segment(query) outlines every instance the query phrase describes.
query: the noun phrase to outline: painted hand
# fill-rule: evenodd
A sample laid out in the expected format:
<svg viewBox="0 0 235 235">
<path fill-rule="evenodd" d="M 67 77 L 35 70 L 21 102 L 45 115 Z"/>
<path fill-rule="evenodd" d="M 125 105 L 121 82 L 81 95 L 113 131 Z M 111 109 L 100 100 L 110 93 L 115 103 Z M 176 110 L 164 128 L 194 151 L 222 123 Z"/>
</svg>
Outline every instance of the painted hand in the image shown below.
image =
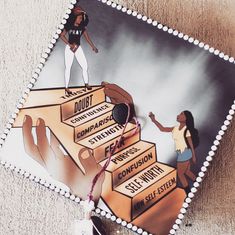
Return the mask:
<svg viewBox="0 0 235 235">
<path fill-rule="evenodd" d="M 150 111 L 149 116 L 152 122 L 155 121 L 155 115 L 151 112 Z"/>
<path fill-rule="evenodd" d="M 98 53 L 98 49 L 94 46 L 93 48 L 92 46 L 92 50 L 96 53 Z"/>
<path fill-rule="evenodd" d="M 72 193 L 78 196 L 83 199 L 87 199 L 87 196 L 90 190 L 92 180 L 96 174 L 100 171 L 101 167 L 99 164 L 97 164 L 90 150 L 86 148 L 82 148 L 78 153 L 78 157 L 84 169 L 84 173 L 77 165 L 70 156 L 66 155 L 61 151 L 59 142 L 52 132 L 50 132 L 50 142 L 48 139 L 46 133 L 46 128 L 44 120 L 40 118 L 38 118 L 36 126 L 36 132 L 37 144 L 35 144 L 34 139 L 32 133 L 32 119 L 30 116 L 26 115 L 24 119 L 23 128 L 23 133 L 24 145 L 26 153 L 44 167 L 51 176 L 55 179 L 67 185 L 71 189 Z M 101 194 L 102 184 L 104 180 L 104 174 L 98 181 L 95 187 L 93 195 L 94 197 L 94 201 L 97 202 Z"/>
<path fill-rule="evenodd" d="M 103 81 L 101 84 L 104 88 L 104 92 L 106 96 L 110 98 L 110 99 L 113 104 L 126 103 L 134 105 L 133 104 L 133 100 L 130 94 L 126 91 L 117 85 L 116 84 L 112 84 Z"/>
<path fill-rule="evenodd" d="M 78 48 L 78 45 L 74 44 L 69 44 L 70 48 L 73 53 L 75 53 Z"/>
</svg>

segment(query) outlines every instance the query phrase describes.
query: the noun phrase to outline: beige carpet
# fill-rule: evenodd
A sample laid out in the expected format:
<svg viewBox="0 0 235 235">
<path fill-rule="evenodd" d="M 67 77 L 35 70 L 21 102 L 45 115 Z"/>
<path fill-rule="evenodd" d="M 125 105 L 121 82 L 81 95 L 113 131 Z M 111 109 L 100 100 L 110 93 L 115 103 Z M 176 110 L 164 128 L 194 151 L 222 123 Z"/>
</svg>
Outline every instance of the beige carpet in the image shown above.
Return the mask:
<svg viewBox="0 0 235 235">
<path fill-rule="evenodd" d="M 1 55 L 0 70 L 0 131 L 4 128 L 6 122 L 15 107 L 16 102 L 20 97 L 39 61 L 41 52 L 46 48 L 62 17 L 69 2 L 68 0 L 34 0 L 30 1 L 22 0 L 15 1 L 7 0 L 0 0 L 0 7 L 0 51 Z M 71 221 L 77 216 L 81 216 L 80 207 L 75 203 L 36 183 L 24 178 L 20 175 L 0 166 L 0 234 L 28 234 L 32 235 L 45 234 L 68 234 Z M 185 0 L 173 0 L 169 1 L 159 0 L 123 0 L 119 2 L 154 18 L 161 22 L 199 39 L 235 57 L 235 46 L 234 42 L 235 28 L 235 20 L 234 16 L 235 2 L 231 0 L 203 0 L 199 1 Z M 235 121 L 226 135 L 222 143 L 203 184 L 191 206 L 178 234 L 220 234 L 227 235 L 235 233 L 235 172 L 233 168 L 235 164 L 235 148 L 234 144 L 235 134 Z M 107 220 L 108 234 L 134 234 L 124 228 Z M 17 149 L 15 155 L 17 156 Z"/>
</svg>

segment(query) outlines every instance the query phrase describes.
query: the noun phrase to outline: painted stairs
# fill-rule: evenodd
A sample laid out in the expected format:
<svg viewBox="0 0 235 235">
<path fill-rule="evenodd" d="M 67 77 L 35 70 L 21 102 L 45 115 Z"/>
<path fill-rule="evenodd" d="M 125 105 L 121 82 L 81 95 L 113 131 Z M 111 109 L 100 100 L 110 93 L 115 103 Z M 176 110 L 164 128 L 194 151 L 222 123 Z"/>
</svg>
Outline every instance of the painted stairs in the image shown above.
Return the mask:
<svg viewBox="0 0 235 235">
<path fill-rule="evenodd" d="M 116 123 L 112 118 L 112 110 L 114 105 L 108 102 L 103 89 L 101 86 L 93 86 L 91 92 L 81 87 L 75 88 L 71 88 L 72 95 L 64 95 L 64 89 L 57 88 L 37 90 L 32 90 L 26 102 L 20 112 L 13 127 L 22 127 L 24 117 L 26 114 L 31 116 L 33 121 L 33 125 L 36 125 L 36 121 L 38 117 L 43 118 L 46 124 L 57 138 L 68 153 L 81 168 L 82 167 L 77 157 L 78 151 L 84 147 L 89 148 L 92 152 L 98 164 L 104 165 L 107 159 L 109 149 L 113 147 L 119 139 L 123 129 L 123 126 Z M 130 222 L 141 217 L 144 212 L 161 200 L 165 200 L 167 194 L 176 189 L 176 170 L 172 167 L 157 161 L 156 145 L 147 141 L 141 140 L 141 132 L 137 133 L 121 143 L 117 148 L 105 173 L 105 180 L 103 184 L 101 197 L 108 208 L 118 217 Z M 129 122 L 123 136 L 128 136 L 135 130 L 135 126 Z"/>
</svg>

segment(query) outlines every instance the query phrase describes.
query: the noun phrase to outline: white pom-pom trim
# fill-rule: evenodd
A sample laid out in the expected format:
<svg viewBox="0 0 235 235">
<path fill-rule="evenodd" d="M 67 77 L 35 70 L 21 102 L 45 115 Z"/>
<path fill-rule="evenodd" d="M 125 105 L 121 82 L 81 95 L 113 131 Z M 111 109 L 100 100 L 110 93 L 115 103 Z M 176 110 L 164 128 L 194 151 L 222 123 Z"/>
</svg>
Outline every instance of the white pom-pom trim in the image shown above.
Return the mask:
<svg viewBox="0 0 235 235">
<path fill-rule="evenodd" d="M 41 71 L 58 39 L 71 13 L 75 3 L 78 1 L 72 0 L 69 5 L 61 22 L 53 36 L 48 46 L 42 54 L 40 62 L 34 72 L 30 81 L 14 111 L 7 123 L 6 128 L 0 138 L 0 149 L 1 149 L 5 140 L 6 139 L 19 112 L 26 100 L 30 92 L 37 80 Z M 169 232 L 169 234 L 175 234 L 178 229 L 186 212 L 186 210 L 191 202 L 193 197 L 201 183 L 210 161 L 212 161 L 216 151 L 225 132 L 232 121 L 235 111 L 235 100 L 225 120 L 212 145 L 205 162 L 203 164 L 196 180 L 193 185 L 190 192 L 185 200 L 178 216 L 172 228 Z M 235 59 L 212 47 L 200 41 L 162 24 L 144 15 L 115 3 L 109 0 L 96 0 L 106 4 L 109 6 L 125 13 L 133 16 L 140 20 L 144 21 L 148 24 L 152 24 L 152 26 L 178 37 L 203 49 L 231 63 L 235 63 Z M 81 203 L 81 199 L 72 194 L 71 194 L 40 178 L 3 160 L 2 159 L 1 165 L 10 170 L 17 172 L 27 178 L 41 184 L 50 189 L 77 203 Z M 138 227 L 119 218 L 98 208 L 96 208 L 95 212 L 119 224 L 140 234 L 147 235 L 151 235 L 151 234 Z"/>
</svg>

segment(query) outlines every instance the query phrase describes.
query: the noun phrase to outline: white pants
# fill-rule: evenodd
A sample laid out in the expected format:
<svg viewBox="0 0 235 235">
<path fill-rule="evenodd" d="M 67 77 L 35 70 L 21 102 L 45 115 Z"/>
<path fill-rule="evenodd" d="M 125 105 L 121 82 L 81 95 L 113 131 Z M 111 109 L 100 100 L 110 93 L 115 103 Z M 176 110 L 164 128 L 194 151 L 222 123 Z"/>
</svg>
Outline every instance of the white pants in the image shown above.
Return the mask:
<svg viewBox="0 0 235 235">
<path fill-rule="evenodd" d="M 88 84 L 88 68 L 87 61 L 82 48 L 83 47 L 79 46 L 75 53 L 72 52 L 69 46 L 70 45 L 66 45 L 65 50 L 65 87 L 68 88 L 69 83 L 70 79 L 70 75 L 72 64 L 74 59 L 74 55 L 76 57 L 77 61 L 81 67 L 82 69 L 83 79 L 85 84 Z"/>
</svg>

